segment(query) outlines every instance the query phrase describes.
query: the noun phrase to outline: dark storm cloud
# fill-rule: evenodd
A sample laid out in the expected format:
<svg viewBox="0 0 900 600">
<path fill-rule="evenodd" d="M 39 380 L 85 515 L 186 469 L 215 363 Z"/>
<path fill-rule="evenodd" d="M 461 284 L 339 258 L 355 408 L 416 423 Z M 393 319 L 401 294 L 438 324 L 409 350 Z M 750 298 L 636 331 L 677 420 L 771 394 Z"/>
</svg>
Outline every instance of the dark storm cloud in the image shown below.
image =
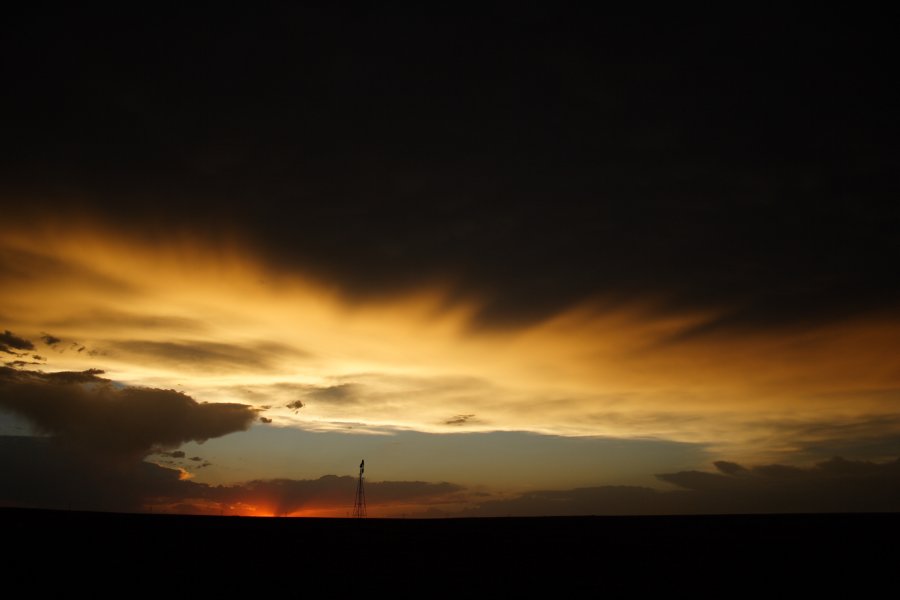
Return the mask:
<svg viewBox="0 0 900 600">
<path fill-rule="evenodd" d="M 20 355 L 13 350 L 34 350 L 34 346 L 31 342 L 14 334 L 8 330 L 6 330 L 2 333 L 0 333 L 0 351 L 18 355 Z"/>
<path fill-rule="evenodd" d="M 160 363 L 177 366 L 182 368 L 211 370 L 222 372 L 238 369 L 247 369 L 265 371 L 271 367 L 273 359 L 280 356 L 291 356 L 297 358 L 308 357 L 305 352 L 282 345 L 270 343 L 259 343 L 240 345 L 200 341 L 161 342 L 160 341 L 134 341 L 108 342 L 105 345 L 111 352 L 136 356 Z"/>
<path fill-rule="evenodd" d="M 4 114 L 17 116 L 4 126 L 1 202 L 42 214 L 90 209 L 149 243 L 175 228 L 213 235 L 234 229 L 274 263 L 315 273 L 340 286 L 352 299 L 390 294 L 444 279 L 462 296 L 484 299 L 477 323 L 495 326 L 538 319 L 582 300 L 652 298 L 668 311 L 712 310 L 717 315 L 672 340 L 750 328 L 811 325 L 877 310 L 897 311 L 900 283 L 892 275 L 900 257 L 895 107 L 900 99 L 886 68 L 896 39 L 886 20 L 819 13 L 798 19 L 722 19 L 712 24 L 687 17 L 655 23 L 645 17 L 597 19 L 565 9 L 484 10 L 477 20 L 373 11 L 352 14 L 296 7 L 256 13 L 186 12 L 176 21 L 149 23 L 144 16 L 112 15 L 24 16 L 3 41 L 10 64 L 5 76 Z"/>
<path fill-rule="evenodd" d="M 262 416 L 260 416 L 259 421 L 264 424 L 268 424 L 272 423 L 272 420 L 273 419 Z"/>
<path fill-rule="evenodd" d="M 28 372 L 0 367 L 0 408 L 11 411 L 25 418 L 41 430 L 78 447 L 114 457 L 127 458 L 140 457 L 159 447 L 173 447 L 189 441 L 202 441 L 247 429 L 257 416 L 256 410 L 246 405 L 225 403 L 199 403 L 187 395 L 171 390 L 148 388 L 119 387 L 100 377 L 98 371 L 52 373 Z"/>
<path fill-rule="evenodd" d="M 661 480 L 682 488 L 674 491 L 662 491 L 641 487 L 607 486 L 566 490 L 551 490 L 531 492 L 510 499 L 488 501 L 465 513 L 478 516 L 529 515 L 576 515 L 607 514 L 612 515 L 691 514 L 793 513 L 816 512 L 892 512 L 900 510 L 900 459 L 882 463 L 849 460 L 836 457 L 808 468 L 776 464 L 746 467 L 731 462 L 719 461 L 714 464 L 719 472 L 684 471 L 656 476 Z"/>
<path fill-rule="evenodd" d="M 0 436 L 0 505 L 61 509 L 118 511 L 139 511 L 147 499 L 161 497 L 196 497 L 205 493 L 205 487 L 179 479 L 179 471 L 140 461 L 126 464 L 112 464 L 95 455 L 75 452 L 51 439 L 45 438 Z"/>
<path fill-rule="evenodd" d="M 304 404 L 301 400 L 296 400 L 286 404 L 286 407 L 291 409 L 295 411 L 295 412 L 302 408 L 303 408 Z"/>
</svg>

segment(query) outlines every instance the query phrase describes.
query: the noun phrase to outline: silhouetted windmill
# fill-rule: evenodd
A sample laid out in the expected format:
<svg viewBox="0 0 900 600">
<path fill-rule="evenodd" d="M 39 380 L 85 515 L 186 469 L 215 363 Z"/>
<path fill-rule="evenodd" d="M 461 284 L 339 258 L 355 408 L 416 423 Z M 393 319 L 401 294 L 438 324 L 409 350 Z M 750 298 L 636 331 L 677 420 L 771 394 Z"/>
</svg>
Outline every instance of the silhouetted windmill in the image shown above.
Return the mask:
<svg viewBox="0 0 900 600">
<path fill-rule="evenodd" d="M 365 518 L 367 515 L 366 502 L 364 486 L 364 473 L 365 461 L 362 459 L 359 469 L 359 476 L 357 485 L 355 498 L 352 516 L 355 518 Z"/>
</svg>

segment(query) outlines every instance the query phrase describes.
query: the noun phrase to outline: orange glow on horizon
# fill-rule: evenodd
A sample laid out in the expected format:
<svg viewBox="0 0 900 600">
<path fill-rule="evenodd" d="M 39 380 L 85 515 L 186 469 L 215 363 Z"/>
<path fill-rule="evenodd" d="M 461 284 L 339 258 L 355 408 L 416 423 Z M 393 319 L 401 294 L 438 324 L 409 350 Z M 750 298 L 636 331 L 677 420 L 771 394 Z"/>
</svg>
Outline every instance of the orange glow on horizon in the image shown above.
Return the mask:
<svg viewBox="0 0 900 600">
<path fill-rule="evenodd" d="M 222 503 L 199 498 L 186 500 L 176 504 L 167 501 L 149 502 L 143 508 L 143 512 L 163 514 L 186 514 L 206 516 L 229 516 L 271 518 L 352 518 L 350 509 L 344 505 L 321 505 L 309 506 L 281 514 L 269 507 L 245 502 Z M 411 503 L 399 503 L 391 505 L 373 505 L 369 507 L 369 518 L 402 518 L 408 516 L 421 516 L 422 505 Z"/>
</svg>

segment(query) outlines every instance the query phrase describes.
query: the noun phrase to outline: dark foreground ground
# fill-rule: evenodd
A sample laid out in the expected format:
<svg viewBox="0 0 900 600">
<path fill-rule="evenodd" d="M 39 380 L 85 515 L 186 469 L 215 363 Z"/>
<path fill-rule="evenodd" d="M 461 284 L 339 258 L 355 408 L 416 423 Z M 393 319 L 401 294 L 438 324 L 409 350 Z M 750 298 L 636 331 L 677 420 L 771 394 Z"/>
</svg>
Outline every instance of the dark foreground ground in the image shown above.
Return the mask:
<svg viewBox="0 0 900 600">
<path fill-rule="evenodd" d="M 5 589 L 23 590 L 9 598 L 67 589 L 72 593 L 95 592 L 118 597 L 210 597 L 214 596 L 371 597 L 386 591 L 390 597 L 480 596 L 487 592 L 504 597 L 537 594 L 552 597 L 595 596 L 628 597 L 649 591 L 672 597 L 790 597 L 824 591 L 871 597 L 878 586 L 889 586 L 878 595 L 895 595 L 900 571 L 900 515 L 792 515 L 673 517 L 584 517 L 418 520 L 269 519 L 112 514 L 0 509 L 3 545 L 2 573 Z"/>
</svg>

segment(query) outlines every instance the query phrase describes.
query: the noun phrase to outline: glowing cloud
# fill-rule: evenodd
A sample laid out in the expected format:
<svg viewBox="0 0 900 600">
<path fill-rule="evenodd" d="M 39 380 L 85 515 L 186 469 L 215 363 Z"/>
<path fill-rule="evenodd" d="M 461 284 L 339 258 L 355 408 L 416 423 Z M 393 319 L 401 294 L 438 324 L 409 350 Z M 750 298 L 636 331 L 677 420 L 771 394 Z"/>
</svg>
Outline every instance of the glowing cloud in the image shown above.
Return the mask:
<svg viewBox="0 0 900 600">
<path fill-rule="evenodd" d="M 755 332 L 719 331 L 696 333 L 720 317 L 720 311 L 679 311 L 667 307 L 662 297 L 628 301 L 600 296 L 539 322 L 501 329 L 475 328 L 472 320 L 482 306 L 477 298 L 457 295 L 451 282 L 431 282 L 405 294 L 364 301 L 341 294 L 338 288 L 299 272 L 268 267 L 240 242 L 189 238 L 172 233 L 151 239 L 133 239 L 98 225 L 46 224 L 0 230 L 0 293 L 5 327 L 26 339 L 41 340 L 47 369 L 77 371 L 98 367 L 122 385 L 173 388 L 206 402 L 251 404 L 276 426 L 377 433 L 404 428 L 427 432 L 517 430 L 576 436 L 652 437 L 710 444 L 734 458 L 766 458 L 842 435 L 833 428 L 857 426 L 855 435 L 872 438 L 900 433 L 895 404 L 900 395 L 900 320 L 886 313 L 805 328 L 765 328 Z"/>
</svg>

